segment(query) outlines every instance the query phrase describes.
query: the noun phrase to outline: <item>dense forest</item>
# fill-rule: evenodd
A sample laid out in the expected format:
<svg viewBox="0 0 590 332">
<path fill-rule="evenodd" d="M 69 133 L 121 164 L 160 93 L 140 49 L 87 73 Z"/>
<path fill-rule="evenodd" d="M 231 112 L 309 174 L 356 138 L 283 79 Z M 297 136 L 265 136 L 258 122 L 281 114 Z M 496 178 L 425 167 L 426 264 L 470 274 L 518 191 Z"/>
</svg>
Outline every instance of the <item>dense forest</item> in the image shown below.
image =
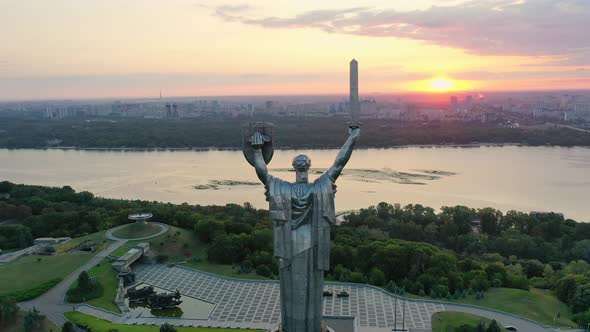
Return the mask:
<svg viewBox="0 0 590 332">
<path fill-rule="evenodd" d="M 57 145 L 66 147 L 89 148 L 228 148 L 238 148 L 242 145 L 241 129 L 244 124 L 254 120 L 263 120 L 275 123 L 275 138 L 276 146 L 282 148 L 338 148 L 346 138 L 348 117 L 323 118 L 269 117 L 253 119 L 239 118 L 201 118 L 172 120 L 150 119 L 123 119 L 94 121 L 76 120 L 47 121 L 5 118 L 0 121 L 0 148 L 41 148 Z M 590 133 L 561 128 L 530 129 L 510 128 L 482 125 L 478 123 L 402 123 L 398 121 L 381 119 L 364 121 L 360 147 L 388 147 L 415 144 L 464 144 L 480 142 L 491 143 L 516 143 L 532 145 L 590 146 Z"/>
<path fill-rule="evenodd" d="M 373 284 L 401 294 L 406 292 L 434 298 L 459 298 L 471 293 L 482 294 L 491 287 L 507 287 L 527 290 L 531 287 L 551 290 L 560 299 L 570 306 L 580 323 L 590 319 L 590 224 L 577 222 L 554 213 L 529 214 L 515 211 L 502 212 L 492 208 L 474 209 L 463 206 L 444 207 L 439 211 L 419 205 L 380 204 L 346 215 L 341 225 L 332 227 L 331 269 L 326 277 L 331 280 Z M 30 245 L 33 238 L 44 236 L 79 236 L 105 229 L 128 222 L 127 214 L 139 211 L 152 211 L 155 220 L 194 231 L 196 238 L 207 244 L 207 260 L 217 263 L 232 264 L 244 272 L 254 271 L 263 276 L 276 279 L 278 272 L 276 261 L 272 254 L 272 225 L 266 210 L 256 209 L 249 204 L 220 206 L 178 205 L 154 202 L 121 200 L 98 198 L 88 192 L 76 192 L 70 187 L 55 188 L 14 184 L 4 181 L 0 185 L 0 220 L 13 220 L 17 222 L 0 226 L 0 249 L 15 249 Z"/>
</svg>

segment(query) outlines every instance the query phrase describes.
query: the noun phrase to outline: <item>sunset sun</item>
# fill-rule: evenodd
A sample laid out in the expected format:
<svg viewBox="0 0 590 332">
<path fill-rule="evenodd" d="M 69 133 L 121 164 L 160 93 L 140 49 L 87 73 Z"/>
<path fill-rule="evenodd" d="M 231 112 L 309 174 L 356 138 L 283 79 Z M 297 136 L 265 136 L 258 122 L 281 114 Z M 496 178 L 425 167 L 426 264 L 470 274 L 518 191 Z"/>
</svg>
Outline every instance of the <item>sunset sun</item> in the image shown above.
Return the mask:
<svg viewBox="0 0 590 332">
<path fill-rule="evenodd" d="M 437 77 L 429 81 L 428 86 L 429 90 L 439 92 L 449 91 L 455 87 L 455 83 L 453 81 L 446 78 L 441 77 Z"/>
</svg>

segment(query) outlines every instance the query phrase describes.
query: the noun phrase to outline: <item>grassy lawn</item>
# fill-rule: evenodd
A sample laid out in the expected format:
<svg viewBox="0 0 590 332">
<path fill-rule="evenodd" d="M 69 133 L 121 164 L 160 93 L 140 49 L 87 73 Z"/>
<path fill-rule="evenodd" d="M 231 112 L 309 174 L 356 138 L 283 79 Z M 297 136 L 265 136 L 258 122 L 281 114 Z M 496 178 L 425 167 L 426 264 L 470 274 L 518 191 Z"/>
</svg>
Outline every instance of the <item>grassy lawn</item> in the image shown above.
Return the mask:
<svg viewBox="0 0 590 332">
<path fill-rule="evenodd" d="M 101 251 L 114 241 L 104 239 L 104 232 L 102 231 L 74 239 L 56 246 L 56 254 L 51 256 L 40 256 L 34 255 L 21 257 L 5 265 L 0 265 L 0 296 L 15 292 L 29 290 L 49 281 L 58 278 L 64 278 L 72 272 L 95 256 L 97 252 Z M 97 246 L 94 253 L 74 251 L 68 251 L 89 240 L 95 242 Z"/>
<path fill-rule="evenodd" d="M 87 241 L 91 241 L 98 244 L 96 248 L 95 252 L 98 252 L 104 249 L 110 244 L 114 242 L 114 241 L 106 239 L 104 235 L 105 231 L 98 231 L 100 232 L 93 233 L 82 237 L 74 238 L 67 242 L 57 245 L 56 248 L 57 253 L 63 253 L 68 251 Z"/>
<path fill-rule="evenodd" d="M 140 238 L 150 236 L 158 233 L 161 229 L 159 225 L 153 224 L 148 222 L 144 224 L 138 223 L 132 223 L 125 226 L 113 232 L 113 235 L 117 237 L 127 239 Z"/>
<path fill-rule="evenodd" d="M 4 265 L 0 265 L 0 295 L 7 294 L 16 291 L 20 291 L 29 289 L 55 278 L 63 278 L 68 275 L 93 257 L 95 255 L 91 253 L 73 252 L 50 256 L 38 256 L 34 255 L 21 257 L 11 263 Z"/>
<path fill-rule="evenodd" d="M 158 332 L 160 327 L 158 326 L 139 326 L 118 324 L 114 324 L 102 319 L 98 319 L 95 317 L 78 312 L 66 312 L 65 315 L 68 320 L 73 323 L 90 327 L 93 332 L 106 332 L 110 329 L 116 329 L 121 332 Z M 209 328 L 200 328 L 176 327 L 178 332 L 233 332 L 238 331 L 235 329 Z M 263 330 L 249 330 L 243 329 L 240 331 L 265 331 Z"/>
<path fill-rule="evenodd" d="M 129 244 L 128 243 L 118 248 L 110 254 L 113 256 L 120 257 L 124 255 L 130 248 Z"/>
<path fill-rule="evenodd" d="M 198 240 L 194 234 L 193 231 L 170 226 L 170 230 L 166 233 L 154 238 L 148 240 L 151 248 L 155 253 L 168 256 L 168 263 L 174 263 L 225 276 L 237 278 L 250 279 L 268 279 L 258 275 L 253 272 L 246 274 L 240 273 L 230 265 L 208 263 L 206 251 L 207 245 Z M 138 243 L 147 241 L 130 241 L 114 252 L 112 255 L 121 256 Z M 190 253 L 189 257 L 185 257 L 185 253 Z"/>
<path fill-rule="evenodd" d="M 534 288 L 528 291 L 506 288 L 490 288 L 485 294 L 484 298 L 479 300 L 475 299 L 475 296 L 471 295 L 466 298 L 457 300 L 451 300 L 448 302 L 456 302 L 469 304 L 498 310 L 522 316 L 549 325 L 554 325 L 553 320 L 559 311 L 561 317 L 555 320 L 555 326 L 565 327 L 578 325 L 571 320 L 571 313 L 567 305 L 560 301 L 549 291 Z M 404 296 L 420 299 L 424 298 L 429 299 L 431 297 L 421 297 L 407 292 Z M 442 301 L 448 301 L 445 299 L 436 299 Z"/>
<path fill-rule="evenodd" d="M 108 260 L 103 260 L 99 264 L 88 271 L 90 277 L 96 277 L 97 282 L 102 286 L 103 292 L 101 296 L 97 298 L 86 301 L 88 304 L 108 310 L 117 313 L 121 312 L 114 302 L 116 295 L 118 285 L 117 274 Z M 74 283 L 69 289 L 73 289 L 77 287 L 77 283 Z"/>
<path fill-rule="evenodd" d="M 470 314 L 457 312 L 441 312 L 437 313 L 432 316 L 432 332 L 451 332 L 462 325 L 469 325 L 476 326 L 481 320 L 485 323 L 487 327 L 491 321 L 486 318 Z"/>
<path fill-rule="evenodd" d="M 485 293 L 485 297 L 481 300 L 477 300 L 473 297 L 459 300 L 459 302 L 471 304 L 495 309 L 523 316 L 539 322 L 552 325 L 554 317 L 560 312 L 560 319 L 556 319 L 555 324 L 558 326 L 577 326 L 571 319 L 571 315 L 567 306 L 559 300 L 548 291 L 537 289 L 533 289 L 526 291 L 517 289 L 501 288 L 492 288 Z"/>
</svg>

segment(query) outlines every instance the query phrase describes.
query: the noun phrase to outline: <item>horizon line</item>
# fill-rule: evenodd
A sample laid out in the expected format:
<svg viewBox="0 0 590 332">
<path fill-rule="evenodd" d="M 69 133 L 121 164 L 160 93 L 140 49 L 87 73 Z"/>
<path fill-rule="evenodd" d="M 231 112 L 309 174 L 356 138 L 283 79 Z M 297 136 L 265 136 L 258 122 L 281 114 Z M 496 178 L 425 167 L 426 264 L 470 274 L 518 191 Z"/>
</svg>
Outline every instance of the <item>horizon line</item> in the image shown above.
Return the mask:
<svg viewBox="0 0 590 332">
<path fill-rule="evenodd" d="M 112 96 L 100 97 L 57 98 L 42 98 L 20 99 L 0 99 L 0 103 L 36 102 L 67 101 L 82 101 L 135 100 L 163 100 L 173 98 L 222 98 L 245 97 L 306 97 L 339 96 L 346 97 L 349 93 L 320 93 L 314 94 L 292 93 L 284 94 L 234 94 L 186 95 L 156 96 L 139 96 L 135 97 L 131 96 L 116 97 Z M 376 92 L 365 93 L 360 95 L 367 97 L 373 95 L 430 95 L 435 96 L 459 94 L 478 93 L 523 93 L 562 92 L 590 92 L 590 88 L 584 89 L 546 89 L 543 88 L 539 89 L 515 90 L 473 90 L 451 91 L 436 92 L 430 91 L 416 91 Z"/>
</svg>

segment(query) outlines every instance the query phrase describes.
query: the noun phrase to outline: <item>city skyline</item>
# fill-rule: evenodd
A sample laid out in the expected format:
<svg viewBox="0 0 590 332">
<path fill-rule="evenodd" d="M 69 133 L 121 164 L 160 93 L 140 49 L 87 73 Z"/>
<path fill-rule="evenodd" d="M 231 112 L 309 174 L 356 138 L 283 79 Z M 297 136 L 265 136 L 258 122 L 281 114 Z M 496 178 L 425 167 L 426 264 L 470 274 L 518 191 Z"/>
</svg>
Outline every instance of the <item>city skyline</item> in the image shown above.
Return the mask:
<svg viewBox="0 0 590 332">
<path fill-rule="evenodd" d="M 375 0 L 363 2 L 362 7 L 353 1 L 326 1 L 319 5 L 306 2 L 280 4 L 251 1 L 231 5 L 222 1 L 200 2 L 177 0 L 164 2 L 132 0 L 116 6 L 109 2 L 59 0 L 48 3 L 9 0 L 0 2 L 0 20 L 9 28 L 0 31 L 4 43 L 0 47 L 0 100 L 111 98 L 158 96 L 161 90 L 164 96 L 185 96 L 347 94 L 347 72 L 344 67 L 353 57 L 364 65 L 359 77 L 362 88 L 359 94 L 468 91 L 582 90 L 590 88 L 590 41 L 583 35 L 590 19 L 590 3 L 577 0 L 551 1 L 437 1 L 423 0 L 407 3 Z"/>
</svg>

